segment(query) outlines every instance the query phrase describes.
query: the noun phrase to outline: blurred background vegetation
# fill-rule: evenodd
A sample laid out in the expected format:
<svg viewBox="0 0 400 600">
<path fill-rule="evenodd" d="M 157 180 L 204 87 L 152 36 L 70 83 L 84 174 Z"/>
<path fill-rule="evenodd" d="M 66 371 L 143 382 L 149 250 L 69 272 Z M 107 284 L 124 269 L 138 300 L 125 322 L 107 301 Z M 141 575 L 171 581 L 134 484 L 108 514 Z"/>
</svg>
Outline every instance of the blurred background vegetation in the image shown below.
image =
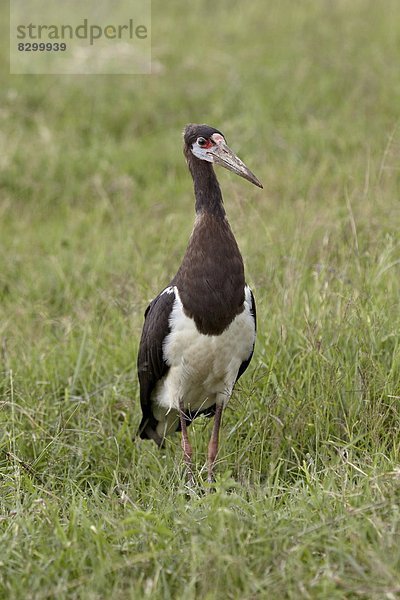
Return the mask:
<svg viewBox="0 0 400 600">
<path fill-rule="evenodd" d="M 396 598 L 400 593 L 399 496 L 400 352 L 399 348 L 400 212 L 399 196 L 400 10 L 397 0 L 313 0 L 246 3 L 226 0 L 189 3 L 152 1 L 152 76 L 8 76 L 8 12 L 1 8 L 0 136 L 0 540 L 1 596 L 11 598 L 79 597 L 264 598 L 273 592 L 289 598 Z M 192 183 L 182 156 L 181 131 L 187 122 L 205 122 L 222 130 L 231 146 L 265 184 L 263 193 L 226 172 L 219 171 L 227 212 L 245 259 L 248 280 L 255 290 L 259 320 L 257 349 L 249 374 L 237 390 L 225 418 L 216 494 L 185 501 L 178 439 L 173 438 L 164 455 L 131 439 L 139 420 L 135 359 L 144 311 L 149 299 L 170 281 L 181 259 L 194 218 Z M 200 472 L 209 428 L 201 421 L 192 430 Z"/>
</svg>

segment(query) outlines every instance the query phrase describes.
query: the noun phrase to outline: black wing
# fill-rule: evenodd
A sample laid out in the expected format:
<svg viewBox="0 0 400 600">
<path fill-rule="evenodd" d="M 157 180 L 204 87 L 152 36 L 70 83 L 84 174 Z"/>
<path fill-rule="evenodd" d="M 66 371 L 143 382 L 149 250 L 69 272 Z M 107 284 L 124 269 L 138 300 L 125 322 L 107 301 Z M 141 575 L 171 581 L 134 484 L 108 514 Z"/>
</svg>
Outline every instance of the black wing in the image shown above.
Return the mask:
<svg viewBox="0 0 400 600">
<path fill-rule="evenodd" d="M 172 287 L 166 289 L 153 300 L 145 311 L 145 319 L 139 348 L 137 364 L 140 387 L 140 399 L 143 416 L 138 432 L 142 439 L 154 439 L 158 444 L 162 443 L 155 430 L 157 422 L 152 412 L 151 403 L 151 394 L 157 382 L 168 373 L 169 367 L 163 357 L 163 341 L 170 331 L 169 320 L 175 298 L 175 294 Z"/>
<path fill-rule="evenodd" d="M 250 363 L 253 355 L 254 350 L 254 346 L 253 344 L 253 348 L 248 359 L 243 362 L 240 366 L 236 380 L 235 384 L 241 376 L 246 370 Z M 254 296 L 250 288 L 251 301 L 251 305 L 250 309 L 254 320 L 255 329 L 257 330 L 256 311 L 256 306 Z"/>
</svg>

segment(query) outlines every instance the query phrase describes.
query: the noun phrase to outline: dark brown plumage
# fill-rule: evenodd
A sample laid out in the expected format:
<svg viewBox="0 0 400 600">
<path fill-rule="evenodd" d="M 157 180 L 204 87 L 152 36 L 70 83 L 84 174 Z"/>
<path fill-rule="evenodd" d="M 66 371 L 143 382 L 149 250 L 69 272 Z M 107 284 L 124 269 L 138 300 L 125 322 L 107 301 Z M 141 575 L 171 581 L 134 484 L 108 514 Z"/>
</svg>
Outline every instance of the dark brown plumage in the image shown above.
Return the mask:
<svg viewBox="0 0 400 600">
<path fill-rule="evenodd" d="M 214 213 L 204 211 L 197 216 L 193 231 L 181 265 L 171 284 L 178 287 L 186 316 L 193 318 L 199 331 L 206 335 L 219 335 L 227 328 L 237 314 L 243 311 L 245 278 L 242 258 L 235 239 L 226 218 Z"/>
</svg>

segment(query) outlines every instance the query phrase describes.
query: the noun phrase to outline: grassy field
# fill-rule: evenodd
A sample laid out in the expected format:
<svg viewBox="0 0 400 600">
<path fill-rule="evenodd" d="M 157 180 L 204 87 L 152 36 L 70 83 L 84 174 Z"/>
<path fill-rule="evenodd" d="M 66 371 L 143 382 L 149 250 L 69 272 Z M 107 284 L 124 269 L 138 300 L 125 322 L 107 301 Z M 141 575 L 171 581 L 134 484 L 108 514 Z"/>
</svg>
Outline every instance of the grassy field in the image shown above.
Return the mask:
<svg viewBox="0 0 400 600">
<path fill-rule="evenodd" d="M 117 77 L 9 76 L 6 42 L 2 46 L 0 95 L 0 598 L 158 599 L 355 598 L 380 600 L 400 598 L 400 124 L 400 9 L 397 0 L 355 0 L 283 2 L 169 2 L 153 1 L 153 76 Z M 180 262 L 194 218 L 192 184 L 182 156 L 181 130 L 187 122 L 205 122 L 221 128 L 231 146 L 264 183 L 264 192 L 226 172 L 218 172 L 230 221 L 244 256 L 248 278 L 257 298 L 259 328 L 255 357 L 224 415 L 216 493 L 186 498 L 179 437 L 173 437 L 162 454 L 152 444 L 131 439 L 140 419 L 135 360 L 147 300 L 167 284 Z M 191 431 L 199 480 L 204 476 L 205 454 L 211 423 L 199 419 Z M 7 13 L 2 12 L 1 39 L 7 40 Z"/>
</svg>

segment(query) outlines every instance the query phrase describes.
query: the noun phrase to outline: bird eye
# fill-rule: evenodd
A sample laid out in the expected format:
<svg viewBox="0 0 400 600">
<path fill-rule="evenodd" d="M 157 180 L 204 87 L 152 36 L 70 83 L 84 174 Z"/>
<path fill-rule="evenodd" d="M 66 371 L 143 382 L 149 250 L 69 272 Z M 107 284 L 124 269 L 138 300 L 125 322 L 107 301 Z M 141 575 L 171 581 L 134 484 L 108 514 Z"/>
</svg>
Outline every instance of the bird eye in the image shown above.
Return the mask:
<svg viewBox="0 0 400 600">
<path fill-rule="evenodd" d="M 200 136 L 197 140 L 197 144 L 202 147 L 206 145 L 207 144 L 207 140 L 205 138 L 201 137 Z"/>
</svg>

